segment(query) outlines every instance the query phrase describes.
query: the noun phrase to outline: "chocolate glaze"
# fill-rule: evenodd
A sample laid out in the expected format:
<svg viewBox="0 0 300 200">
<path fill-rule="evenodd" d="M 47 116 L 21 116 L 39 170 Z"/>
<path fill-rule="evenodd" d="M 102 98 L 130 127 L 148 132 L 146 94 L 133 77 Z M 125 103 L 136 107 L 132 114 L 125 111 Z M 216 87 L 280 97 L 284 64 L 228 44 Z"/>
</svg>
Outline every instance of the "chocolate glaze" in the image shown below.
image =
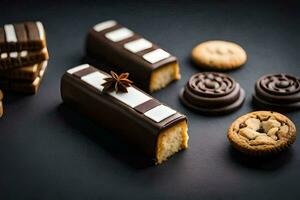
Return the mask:
<svg viewBox="0 0 300 200">
<path fill-rule="evenodd" d="M 255 101 L 261 104 L 274 107 L 291 108 L 300 108 L 300 79 L 294 76 L 286 74 L 270 74 L 261 77 L 257 81 L 255 85 L 255 93 L 253 97 Z"/>
<path fill-rule="evenodd" d="M 158 123 L 148 118 L 140 112 L 144 112 L 146 111 L 140 108 L 132 108 L 121 102 L 115 98 L 107 94 L 102 94 L 95 88 L 84 82 L 77 76 L 73 74 L 65 73 L 61 80 L 61 95 L 64 102 L 96 122 L 102 127 L 107 128 L 118 134 L 153 158 L 155 158 L 157 137 L 165 128 L 172 126 L 183 120 L 187 120 L 185 116 L 177 112 L 171 116 Z M 153 99 L 155 102 L 159 102 L 157 100 Z M 133 86 L 140 91 L 139 89 Z"/>
<path fill-rule="evenodd" d="M 226 75 L 221 73 L 207 72 L 194 74 L 189 80 L 185 86 L 181 91 L 180 98 L 185 105 L 195 110 L 210 113 L 215 113 L 217 114 L 230 112 L 240 107 L 244 101 L 245 95 L 244 91 L 233 79 Z"/>
<path fill-rule="evenodd" d="M 19 23 L 21 24 L 15 24 L 14 27 L 16 34 L 18 42 L 20 42 L 20 44 L 26 43 L 28 40 L 27 30 L 26 29 L 25 24 Z M 20 50 L 23 48 L 19 48 Z"/>
<path fill-rule="evenodd" d="M 123 45 L 128 42 L 133 41 L 144 37 L 134 33 L 133 36 L 118 42 L 113 42 L 105 37 L 105 34 L 123 27 L 122 25 L 118 24 L 110 28 L 98 32 L 91 28 L 88 33 L 86 40 L 86 49 L 88 56 L 94 59 L 104 59 L 108 63 L 114 66 L 114 70 L 118 72 L 123 72 L 125 71 L 130 73 L 132 81 L 141 89 L 149 93 L 149 89 L 151 73 L 156 69 L 170 63 L 177 62 L 177 58 L 171 55 L 171 56 L 156 63 L 152 64 L 148 62 L 142 58 L 143 55 L 152 51 L 159 48 L 157 45 L 152 43 L 152 47 L 136 53 L 133 53 L 124 48 Z"/>
<path fill-rule="evenodd" d="M 140 105 L 135 107 L 134 109 L 139 112 L 142 113 L 144 113 L 149 110 L 155 107 L 160 104 L 158 101 L 151 99 Z"/>
</svg>

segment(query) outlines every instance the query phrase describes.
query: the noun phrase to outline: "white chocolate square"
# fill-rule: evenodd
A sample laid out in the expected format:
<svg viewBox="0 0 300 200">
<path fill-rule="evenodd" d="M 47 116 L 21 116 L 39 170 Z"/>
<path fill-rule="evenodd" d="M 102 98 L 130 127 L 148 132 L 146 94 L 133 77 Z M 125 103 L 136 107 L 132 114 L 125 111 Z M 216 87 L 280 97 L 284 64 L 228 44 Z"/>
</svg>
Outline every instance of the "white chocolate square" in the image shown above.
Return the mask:
<svg viewBox="0 0 300 200">
<path fill-rule="evenodd" d="M 112 27 L 116 25 L 117 23 L 117 22 L 113 20 L 109 20 L 101 23 L 96 24 L 93 28 L 95 31 L 99 32 Z"/>
<path fill-rule="evenodd" d="M 133 53 L 136 53 L 152 47 L 152 43 L 147 40 L 143 38 L 142 38 L 140 39 L 139 39 L 129 42 L 125 44 L 124 43 L 124 48 L 128 50 Z"/>
<path fill-rule="evenodd" d="M 4 27 L 6 39 L 7 42 L 17 42 L 17 38 L 15 30 L 13 25 L 11 24 L 6 24 L 8 25 L 4 25 Z"/>
<path fill-rule="evenodd" d="M 83 64 L 81 65 L 80 65 L 76 67 L 72 68 L 68 70 L 67 69 L 67 73 L 72 74 L 76 72 L 84 69 L 89 67 L 91 65 L 87 64 Z"/>
<path fill-rule="evenodd" d="M 8 55 L 12 58 L 17 58 L 18 56 L 18 52 L 12 52 Z"/>
<path fill-rule="evenodd" d="M 152 64 L 156 63 L 169 57 L 170 57 L 170 54 L 167 52 L 161 49 L 157 49 L 155 50 L 150 52 L 143 55 L 143 58 L 147 61 Z"/>
<path fill-rule="evenodd" d="M 39 35 L 41 40 L 44 40 L 45 36 L 45 31 L 43 25 L 39 20 L 38 22 L 37 20 L 36 25 L 38 29 Z"/>
<path fill-rule="evenodd" d="M 114 91 L 109 94 L 114 97 L 120 101 L 133 108 L 151 99 L 152 98 L 147 95 L 146 95 L 133 87 L 127 87 L 128 93 L 117 93 Z"/>
<path fill-rule="evenodd" d="M 8 54 L 6 53 L 2 53 L 1 55 L 1 59 L 6 59 L 8 56 Z"/>
<path fill-rule="evenodd" d="M 114 42 L 118 42 L 123 40 L 129 38 L 135 34 L 130 30 L 126 28 L 121 28 L 107 33 L 106 32 L 105 37 Z"/>
<path fill-rule="evenodd" d="M 28 51 L 24 50 L 25 51 L 21 51 L 20 54 L 21 57 L 26 57 L 28 55 Z"/>
<path fill-rule="evenodd" d="M 176 111 L 164 105 L 160 105 L 156 107 L 155 107 L 148 111 L 143 114 L 152 120 L 158 123 L 167 118 L 175 114 L 176 112 Z"/>
<path fill-rule="evenodd" d="M 107 76 L 103 74 L 98 71 L 91 73 L 82 77 L 81 76 L 81 80 L 82 80 L 92 86 L 97 89 L 101 92 L 103 90 L 103 86 L 101 85 L 105 82 L 104 78 L 108 77 Z"/>
</svg>

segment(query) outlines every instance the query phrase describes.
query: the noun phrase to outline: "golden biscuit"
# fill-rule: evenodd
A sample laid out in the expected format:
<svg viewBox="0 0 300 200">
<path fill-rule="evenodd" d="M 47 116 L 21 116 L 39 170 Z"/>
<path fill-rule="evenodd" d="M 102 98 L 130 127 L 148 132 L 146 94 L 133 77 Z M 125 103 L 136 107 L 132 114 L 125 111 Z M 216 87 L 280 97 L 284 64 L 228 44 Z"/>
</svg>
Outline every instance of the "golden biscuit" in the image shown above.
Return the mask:
<svg viewBox="0 0 300 200">
<path fill-rule="evenodd" d="M 219 70 L 229 70 L 238 68 L 246 63 L 247 57 L 246 53 L 242 47 L 237 44 L 231 42 L 215 40 L 216 41 L 208 41 L 200 44 L 195 47 L 192 51 L 192 61 L 200 67 L 208 69 Z"/>
</svg>

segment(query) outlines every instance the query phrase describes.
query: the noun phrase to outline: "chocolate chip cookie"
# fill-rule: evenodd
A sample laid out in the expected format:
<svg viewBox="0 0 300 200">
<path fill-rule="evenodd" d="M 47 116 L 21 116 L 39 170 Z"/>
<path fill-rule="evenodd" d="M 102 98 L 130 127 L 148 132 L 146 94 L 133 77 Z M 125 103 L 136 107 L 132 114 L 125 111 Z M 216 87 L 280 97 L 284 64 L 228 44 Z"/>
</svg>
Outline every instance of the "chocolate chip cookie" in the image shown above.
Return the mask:
<svg viewBox="0 0 300 200">
<path fill-rule="evenodd" d="M 296 128 L 293 122 L 285 116 L 279 113 L 270 111 L 255 111 L 242 116 L 235 120 L 229 127 L 227 136 L 231 144 L 237 149 L 242 152 L 253 155 L 261 155 L 268 154 L 281 151 L 285 149 L 295 142 L 296 138 Z"/>
</svg>

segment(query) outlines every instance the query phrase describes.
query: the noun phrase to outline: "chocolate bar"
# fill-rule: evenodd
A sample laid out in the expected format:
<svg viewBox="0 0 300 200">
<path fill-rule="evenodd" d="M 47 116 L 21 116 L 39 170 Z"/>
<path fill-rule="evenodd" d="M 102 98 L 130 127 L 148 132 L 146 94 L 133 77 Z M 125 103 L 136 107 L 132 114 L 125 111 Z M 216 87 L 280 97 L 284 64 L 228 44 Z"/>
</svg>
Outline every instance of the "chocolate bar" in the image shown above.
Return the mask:
<svg viewBox="0 0 300 200">
<path fill-rule="evenodd" d="M 153 92 L 163 88 L 174 80 L 180 79 L 179 65 L 176 57 L 172 56 L 172 55 L 146 39 L 114 21 L 110 20 L 98 24 L 89 30 L 86 41 L 86 50 L 89 57 L 96 58 L 102 58 L 114 66 L 117 66 L 112 70 L 121 71 L 126 71 L 130 73 L 133 80 L 137 86 L 147 92 Z"/>
<path fill-rule="evenodd" d="M 34 94 L 37 92 L 43 78 L 45 71 L 47 67 L 48 62 L 46 61 L 45 61 L 41 63 L 41 68 L 38 74 L 38 75 L 33 81 L 29 80 L 13 80 L 1 78 L 0 81 L 0 88 L 7 91 L 21 92 L 22 93 Z"/>
<path fill-rule="evenodd" d="M 49 58 L 47 48 L 45 48 L 40 51 L 29 51 L 25 50 L 17 52 L 17 51 L 12 52 L 8 52 L 0 53 L 0 71 L 3 70 L 13 69 L 22 67 L 39 63 Z"/>
<path fill-rule="evenodd" d="M 143 151 L 154 159 L 156 164 L 159 164 L 180 150 L 188 148 L 187 120 L 185 116 L 178 112 L 163 104 L 134 86 L 127 87 L 128 93 L 117 93 L 113 91 L 103 94 L 103 88 L 102 84 L 106 81 L 103 79 L 111 76 L 87 64 L 84 64 L 68 70 L 63 76 L 61 80 L 61 94 L 63 101 L 98 123 L 98 124 L 115 132 Z"/>
<path fill-rule="evenodd" d="M 0 78 L 16 80 L 23 80 L 34 81 L 38 76 L 44 64 L 44 62 L 42 62 L 40 63 L 35 64 L 11 70 L 9 70 L 1 71 L 0 76 Z"/>
<path fill-rule="evenodd" d="M 45 31 L 42 23 L 38 21 L 36 22 L 29 22 L 13 24 L 7 24 L 3 26 L 5 27 L 0 27 L 0 52 L 5 52 L 20 51 L 25 50 L 34 51 L 43 49 L 46 45 Z"/>
</svg>

